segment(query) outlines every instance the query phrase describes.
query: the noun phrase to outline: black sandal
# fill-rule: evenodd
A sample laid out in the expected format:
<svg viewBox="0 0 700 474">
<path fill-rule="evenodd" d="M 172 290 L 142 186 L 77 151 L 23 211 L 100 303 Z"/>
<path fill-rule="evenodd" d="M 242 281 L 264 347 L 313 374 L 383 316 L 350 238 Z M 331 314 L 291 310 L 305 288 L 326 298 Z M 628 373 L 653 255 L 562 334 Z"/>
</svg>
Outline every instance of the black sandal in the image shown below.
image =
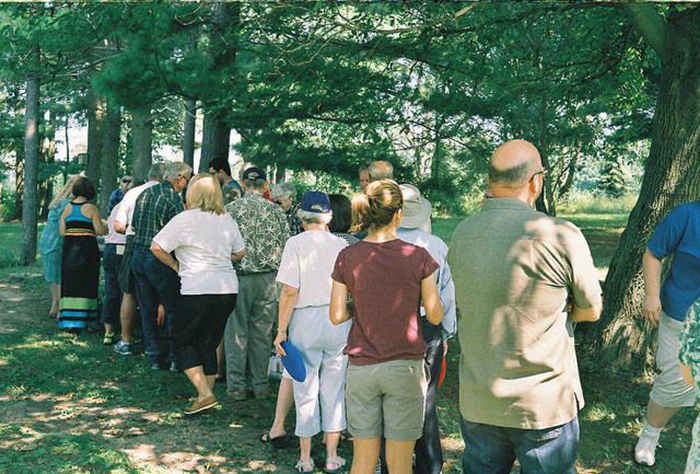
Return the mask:
<svg viewBox="0 0 700 474">
<path fill-rule="evenodd" d="M 260 436 L 260 441 L 264 444 L 269 444 L 275 448 L 281 448 L 285 447 L 289 445 L 289 438 L 286 434 L 276 437 L 272 438 L 269 431 Z"/>
</svg>

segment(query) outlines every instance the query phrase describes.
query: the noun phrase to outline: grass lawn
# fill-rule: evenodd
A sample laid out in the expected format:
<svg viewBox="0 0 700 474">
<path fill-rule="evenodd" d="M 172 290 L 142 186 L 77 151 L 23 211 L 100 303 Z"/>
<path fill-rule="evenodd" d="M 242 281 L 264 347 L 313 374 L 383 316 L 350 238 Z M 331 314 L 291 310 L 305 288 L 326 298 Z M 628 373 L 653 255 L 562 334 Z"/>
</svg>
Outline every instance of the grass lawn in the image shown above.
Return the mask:
<svg viewBox="0 0 700 474">
<path fill-rule="evenodd" d="M 180 413 L 193 393 L 184 375 L 149 371 L 143 356 L 119 358 L 94 335 L 75 336 L 58 332 L 46 315 L 49 305 L 48 289 L 40 277 L 40 266 L 25 268 L 0 268 L 0 473 L 35 474 L 112 473 L 116 474 L 233 473 L 292 473 L 297 456 L 296 445 L 278 451 L 257 441 L 274 415 L 274 400 L 234 402 L 227 398 L 223 385 L 215 388 L 223 406 L 213 413 L 187 419 Z M 647 400 L 649 384 L 640 374 L 624 374 L 612 379 L 598 376 L 595 365 L 581 357 L 586 406 L 581 413 L 580 472 L 585 474 L 604 473 L 641 473 L 682 474 L 696 411 L 686 409 L 663 434 L 655 468 L 641 468 L 632 463 L 632 452 Z M 458 389 L 458 345 L 455 341 L 450 347 L 448 376 L 440 392 L 440 419 L 447 473 L 460 473 L 459 458 L 463 448 L 459 431 Z M 627 217 L 621 214 L 565 216 L 582 227 L 602 272 L 607 266 Z M 19 227 L 12 224 L 0 226 L 0 238 L 8 255 L 16 251 Z M 460 219 L 437 219 L 433 231 L 447 241 Z M 318 440 L 314 442 L 317 467 L 322 465 L 323 453 Z M 340 455 L 351 458 L 351 446 L 344 442 Z M 293 434 L 293 414 L 286 428 Z"/>
</svg>

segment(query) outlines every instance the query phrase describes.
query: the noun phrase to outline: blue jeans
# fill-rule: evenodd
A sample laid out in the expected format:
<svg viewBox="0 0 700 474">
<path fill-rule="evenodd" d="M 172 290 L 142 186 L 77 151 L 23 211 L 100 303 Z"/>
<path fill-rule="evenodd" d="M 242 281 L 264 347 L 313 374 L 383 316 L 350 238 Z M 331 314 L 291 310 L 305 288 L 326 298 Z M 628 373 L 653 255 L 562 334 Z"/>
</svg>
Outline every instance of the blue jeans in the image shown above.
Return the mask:
<svg viewBox="0 0 700 474">
<path fill-rule="evenodd" d="M 566 424 L 546 429 L 536 430 L 508 428 L 470 422 L 462 418 L 462 433 L 465 444 L 465 448 L 462 460 L 464 474 L 509 474 L 517 457 L 521 467 L 521 474 L 575 474 L 579 435 L 579 418 L 575 418 Z"/>
<path fill-rule="evenodd" d="M 180 295 L 180 283 L 178 275 L 170 268 L 158 261 L 148 248 L 139 247 L 134 249 L 131 266 L 135 279 L 136 297 L 139 305 L 142 321 L 145 351 L 150 364 L 157 364 L 164 369 L 168 361 L 174 361 L 174 355 L 171 344 L 168 358 L 166 355 L 167 342 L 172 331 L 172 323 Z M 157 309 L 159 303 L 164 305 L 165 313 L 165 331 L 157 325 Z"/>
<path fill-rule="evenodd" d="M 117 254 L 117 245 L 113 244 L 106 244 L 104 248 L 103 258 L 103 262 L 105 286 L 105 296 L 102 311 L 102 322 L 118 327 L 120 324 L 120 311 L 122 296 L 122 292 L 119 286 L 118 278 L 123 256 Z M 124 246 L 121 246 L 122 251 Z"/>
</svg>

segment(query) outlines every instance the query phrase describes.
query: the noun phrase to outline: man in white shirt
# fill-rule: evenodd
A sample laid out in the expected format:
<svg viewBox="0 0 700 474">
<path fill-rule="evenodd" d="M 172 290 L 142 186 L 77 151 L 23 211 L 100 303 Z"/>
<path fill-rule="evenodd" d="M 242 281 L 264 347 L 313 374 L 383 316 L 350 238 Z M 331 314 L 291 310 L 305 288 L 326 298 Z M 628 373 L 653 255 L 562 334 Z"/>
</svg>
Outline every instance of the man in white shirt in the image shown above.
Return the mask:
<svg viewBox="0 0 700 474">
<path fill-rule="evenodd" d="M 133 251 L 133 238 L 135 233 L 131 225 L 136 201 L 143 191 L 161 182 L 164 169 L 164 163 L 157 163 L 152 165 L 149 170 L 147 182 L 128 191 L 123 198 L 115 219 L 114 227 L 117 232 L 126 235 L 126 245 L 119 274 L 119 284 L 123 294 L 120 315 L 122 330 L 121 340 L 114 347 L 114 351 L 118 354 L 127 356 L 133 354 L 132 341 L 134 323 L 136 312 L 136 302 L 134 292 L 134 280 L 131 268 L 131 258 Z"/>
</svg>

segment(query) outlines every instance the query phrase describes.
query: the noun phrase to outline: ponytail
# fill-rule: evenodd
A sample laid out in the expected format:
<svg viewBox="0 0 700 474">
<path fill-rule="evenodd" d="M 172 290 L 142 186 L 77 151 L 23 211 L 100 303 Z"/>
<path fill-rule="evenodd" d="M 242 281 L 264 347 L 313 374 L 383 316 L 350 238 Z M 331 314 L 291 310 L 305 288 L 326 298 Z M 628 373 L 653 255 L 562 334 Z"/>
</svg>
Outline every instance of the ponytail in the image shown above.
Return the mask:
<svg viewBox="0 0 700 474">
<path fill-rule="evenodd" d="M 369 220 L 369 209 L 370 207 L 369 196 L 363 193 L 354 196 L 351 203 L 352 225 L 350 231 L 352 233 L 366 232 L 369 228 L 370 225 Z"/>
<path fill-rule="evenodd" d="M 351 232 L 355 233 L 368 231 L 372 228 L 381 228 L 389 225 L 397 212 L 403 208 L 403 198 L 402 193 L 397 183 L 389 179 L 371 182 L 367 187 L 365 193 L 357 195 L 352 200 L 352 224 Z"/>
</svg>

